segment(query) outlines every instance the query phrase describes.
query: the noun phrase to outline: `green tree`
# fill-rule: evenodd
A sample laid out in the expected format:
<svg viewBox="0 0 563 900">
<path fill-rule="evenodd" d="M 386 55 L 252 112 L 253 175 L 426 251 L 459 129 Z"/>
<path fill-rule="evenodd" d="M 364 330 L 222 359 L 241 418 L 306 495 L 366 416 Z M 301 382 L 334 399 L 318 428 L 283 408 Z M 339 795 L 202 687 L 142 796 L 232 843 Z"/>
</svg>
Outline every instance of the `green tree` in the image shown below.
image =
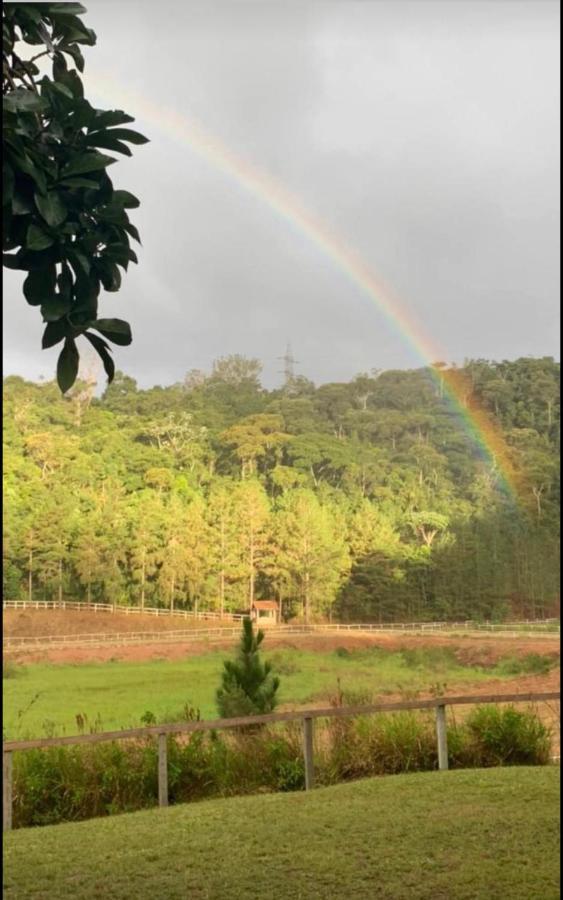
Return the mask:
<svg viewBox="0 0 563 900">
<path fill-rule="evenodd" d="M 138 590 L 138 604 L 144 609 L 147 594 L 154 592 L 155 587 L 154 580 L 162 550 L 163 522 L 163 510 L 159 497 L 152 492 L 142 492 L 129 498 L 126 513 L 128 535 L 127 544 L 128 548 L 130 573 L 136 595 Z"/>
<path fill-rule="evenodd" d="M 227 607 L 232 608 L 233 604 L 230 595 L 233 586 L 241 577 L 244 571 L 241 559 L 235 499 L 232 489 L 228 482 L 216 482 L 211 488 L 206 509 L 207 522 L 209 526 L 210 558 L 218 595 L 218 603 L 221 616 L 223 615 Z"/>
<path fill-rule="evenodd" d="M 266 494 L 260 483 L 255 480 L 248 480 L 237 485 L 233 493 L 234 504 L 239 540 L 241 568 L 245 575 L 248 587 L 247 598 L 248 609 L 250 610 L 254 601 L 257 574 L 267 557 L 269 545 L 271 521 L 270 508 Z"/>
<path fill-rule="evenodd" d="M 329 508 L 321 505 L 313 492 L 304 488 L 288 494 L 281 500 L 274 522 L 274 540 L 270 571 L 274 574 L 281 574 L 291 593 L 300 603 L 305 621 L 309 621 L 312 614 L 325 614 L 330 611 L 343 577 L 349 569 L 349 555 L 342 531 L 338 526 L 337 518 Z"/>
<path fill-rule="evenodd" d="M 216 699 L 219 715 L 224 718 L 265 714 L 273 711 L 277 703 L 277 694 L 280 682 L 278 677 L 273 675 L 271 664 L 260 659 L 260 648 L 264 638 L 264 632 L 260 630 L 255 633 L 252 621 L 245 617 L 237 656 L 234 661 L 229 660 L 225 661 L 221 681 L 221 685 L 216 694 Z"/>
<path fill-rule="evenodd" d="M 121 320 L 98 318 L 99 290 L 117 291 L 121 283 L 120 269 L 138 261 L 128 238 L 140 239 L 125 210 L 139 206 L 139 201 L 127 191 L 115 190 L 106 170 L 117 160 L 101 150 L 131 155 L 128 144 L 142 144 L 148 140 L 133 129 L 120 127 L 134 120 L 126 112 L 97 110 L 86 100 L 80 74 L 85 69 L 81 46 L 94 46 L 97 35 L 79 17 L 87 11 L 78 3 L 4 3 L 3 16 L 3 265 L 27 273 L 22 289 L 28 304 L 39 307 L 45 326 L 42 342 L 43 349 L 64 342 L 57 364 L 57 381 L 64 393 L 74 384 L 80 363 L 76 339 L 84 335 L 101 358 L 109 381 L 114 377 L 114 365 L 107 340 L 122 346 L 131 343 L 130 326 Z M 51 75 L 44 71 L 47 57 L 51 64 Z"/>
</svg>

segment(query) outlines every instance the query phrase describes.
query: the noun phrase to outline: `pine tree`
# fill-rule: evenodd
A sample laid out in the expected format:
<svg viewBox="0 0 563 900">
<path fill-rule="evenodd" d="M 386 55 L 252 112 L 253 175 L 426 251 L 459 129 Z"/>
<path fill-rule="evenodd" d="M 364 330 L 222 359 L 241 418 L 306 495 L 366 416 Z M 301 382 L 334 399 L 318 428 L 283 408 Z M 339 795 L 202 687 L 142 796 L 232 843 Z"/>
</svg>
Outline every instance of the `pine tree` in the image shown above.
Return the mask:
<svg viewBox="0 0 563 900">
<path fill-rule="evenodd" d="M 228 718 L 239 716 L 265 714 L 273 711 L 277 703 L 277 694 L 280 679 L 272 674 L 271 666 L 268 662 L 262 663 L 258 652 L 264 638 L 264 632 L 260 630 L 254 633 L 253 621 L 245 617 L 237 656 L 234 661 L 225 661 L 222 676 L 222 684 L 216 695 L 217 707 L 221 717 Z"/>
</svg>

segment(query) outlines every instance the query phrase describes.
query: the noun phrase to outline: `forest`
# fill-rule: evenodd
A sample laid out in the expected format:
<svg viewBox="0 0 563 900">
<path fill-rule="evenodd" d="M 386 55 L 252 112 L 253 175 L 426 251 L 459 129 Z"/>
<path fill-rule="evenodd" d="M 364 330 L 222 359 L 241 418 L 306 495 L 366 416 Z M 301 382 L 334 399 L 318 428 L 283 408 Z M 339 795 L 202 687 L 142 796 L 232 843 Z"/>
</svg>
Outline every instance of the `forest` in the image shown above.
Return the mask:
<svg viewBox="0 0 563 900">
<path fill-rule="evenodd" d="M 502 431 L 511 467 L 525 475 L 519 495 L 505 488 L 500 467 L 478 445 L 435 369 L 372 371 L 345 383 L 316 384 L 301 376 L 288 375 L 283 386 L 270 391 L 261 385 L 261 362 L 236 355 L 217 359 L 209 373 L 191 369 L 182 383 L 142 390 L 123 372 L 100 394 L 94 377 L 84 377 L 63 397 L 55 382 L 31 383 L 15 375 L 4 378 L 4 598 L 98 600 L 114 604 L 244 612 L 253 599 L 278 599 L 285 620 L 408 621 L 539 617 L 559 614 L 559 364 L 549 357 L 497 362 L 470 360 L 456 370 L 457 384 L 463 384 L 462 408 L 485 410 Z"/>
</svg>

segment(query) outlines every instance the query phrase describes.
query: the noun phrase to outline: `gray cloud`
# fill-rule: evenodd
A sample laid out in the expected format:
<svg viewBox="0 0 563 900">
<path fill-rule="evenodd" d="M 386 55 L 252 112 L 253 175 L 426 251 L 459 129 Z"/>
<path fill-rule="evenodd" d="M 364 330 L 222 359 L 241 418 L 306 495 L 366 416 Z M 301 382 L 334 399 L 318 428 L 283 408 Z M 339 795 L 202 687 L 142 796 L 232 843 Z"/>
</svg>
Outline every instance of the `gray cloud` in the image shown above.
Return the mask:
<svg viewBox="0 0 563 900">
<path fill-rule="evenodd" d="M 155 104 L 196 118 L 236 154 L 275 178 L 346 239 L 388 283 L 452 361 L 470 357 L 509 358 L 524 354 L 557 356 L 559 188 L 558 90 L 559 78 L 558 4 L 550 2 L 425 2 L 209 3 L 117 4 L 93 1 L 87 19 L 98 34 L 98 47 L 87 51 L 86 88 L 99 105 L 113 105 L 95 92 L 101 76 Z M 290 338 L 302 372 L 318 381 L 347 378 L 363 368 L 417 366 L 420 360 L 374 305 L 320 249 L 263 201 L 128 104 L 127 108 L 152 141 L 111 171 L 115 182 L 139 194 L 143 204 L 133 217 L 143 237 L 139 266 L 130 268 L 120 293 L 104 299 L 104 311 L 130 319 L 134 330 L 134 347 L 116 352 L 118 365 L 145 385 L 177 381 L 191 367 L 208 368 L 215 357 L 237 351 L 263 359 L 266 383 L 276 383 L 286 341 Z M 21 296 L 19 274 L 5 273 L 5 373 L 52 376 L 57 351 L 39 351 L 41 324 Z"/>
</svg>

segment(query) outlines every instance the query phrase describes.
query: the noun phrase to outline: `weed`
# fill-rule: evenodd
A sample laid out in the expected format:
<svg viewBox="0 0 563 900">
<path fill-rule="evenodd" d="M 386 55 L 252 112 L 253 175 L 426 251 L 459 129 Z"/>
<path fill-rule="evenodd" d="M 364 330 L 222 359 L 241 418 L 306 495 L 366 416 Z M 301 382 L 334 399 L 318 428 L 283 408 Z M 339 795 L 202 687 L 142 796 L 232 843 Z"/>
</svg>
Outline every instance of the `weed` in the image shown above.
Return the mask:
<svg viewBox="0 0 563 900">
<path fill-rule="evenodd" d="M 9 679 L 18 677 L 25 673 L 26 670 L 24 666 L 19 665 L 12 660 L 4 657 L 3 662 L 3 679 Z"/>
<path fill-rule="evenodd" d="M 497 667 L 501 674 L 506 675 L 535 674 L 548 674 L 557 662 L 553 658 L 533 652 L 531 652 L 522 657 L 507 657 L 501 660 Z"/>
</svg>

